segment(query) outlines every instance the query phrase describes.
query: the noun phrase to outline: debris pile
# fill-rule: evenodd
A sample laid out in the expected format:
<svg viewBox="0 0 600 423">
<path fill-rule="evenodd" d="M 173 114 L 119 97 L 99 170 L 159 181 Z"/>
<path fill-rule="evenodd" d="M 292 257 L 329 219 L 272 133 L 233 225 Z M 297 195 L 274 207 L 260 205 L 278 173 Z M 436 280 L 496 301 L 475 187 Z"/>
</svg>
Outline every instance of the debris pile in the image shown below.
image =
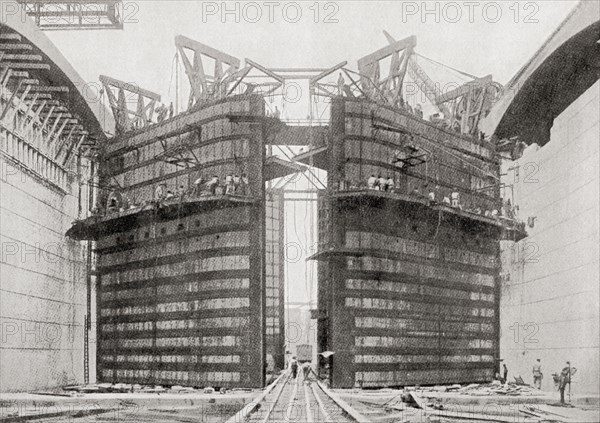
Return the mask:
<svg viewBox="0 0 600 423">
<path fill-rule="evenodd" d="M 423 392 L 453 392 L 465 395 L 476 396 L 501 395 L 514 396 L 532 396 L 540 393 L 529 385 L 524 383 L 521 378 L 515 378 L 516 382 L 510 382 L 503 384 L 498 381 L 494 381 L 489 383 L 474 383 L 464 386 L 459 384 L 447 385 L 442 385 L 426 387 L 405 387 L 404 391 L 409 392 L 417 390 Z"/>
<path fill-rule="evenodd" d="M 447 392 L 455 391 L 461 394 L 475 396 L 499 395 L 518 396 L 527 396 L 536 395 L 536 390 L 529 385 L 513 383 L 502 384 L 497 381 L 485 384 L 470 384 L 464 387 L 461 387 L 453 389 L 446 389 Z M 453 388 L 458 385 L 454 385 L 450 388 Z"/>
<path fill-rule="evenodd" d="M 551 403 L 542 403 L 548 400 L 547 395 L 524 383 L 521 377 L 516 377 L 515 381 L 503 384 L 498 381 L 487 383 L 474 383 L 463 386 L 459 384 L 424 387 L 418 386 L 406 387 L 383 403 L 378 403 L 361 400 L 362 405 L 375 409 L 371 414 L 379 410 L 386 413 L 373 419 L 383 422 L 386 418 L 390 421 L 412 422 L 437 421 L 453 422 L 470 421 L 513 423 L 517 421 L 522 423 L 559 422 L 573 422 L 577 421 L 598 422 L 597 410 L 583 410 L 569 404 Z M 515 397 L 520 396 L 527 397 L 520 400 L 512 399 L 500 400 L 497 396 Z M 465 398 L 460 399 L 461 396 L 491 396 L 480 400 Z M 395 420 L 398 416 L 402 420 Z M 530 396 L 538 398 L 526 398 Z M 502 404 L 508 405 L 502 408 Z"/>
</svg>

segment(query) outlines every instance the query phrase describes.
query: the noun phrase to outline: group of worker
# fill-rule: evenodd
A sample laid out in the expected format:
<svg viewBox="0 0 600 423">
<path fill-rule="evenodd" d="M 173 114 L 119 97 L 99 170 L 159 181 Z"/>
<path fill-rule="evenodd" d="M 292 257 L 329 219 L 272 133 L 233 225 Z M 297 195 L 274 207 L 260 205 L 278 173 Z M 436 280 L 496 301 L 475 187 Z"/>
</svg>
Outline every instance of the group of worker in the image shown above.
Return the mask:
<svg viewBox="0 0 600 423">
<path fill-rule="evenodd" d="M 553 374 L 556 388 L 560 391 L 560 403 L 565 405 L 565 391 L 568 384 L 570 393 L 571 378 L 577 371 L 576 367 L 572 367 L 570 361 L 568 361 L 559 374 Z M 541 363 L 541 359 L 538 358 L 532 368 L 534 387 L 540 391 L 543 377 Z"/>
<path fill-rule="evenodd" d="M 565 405 L 565 391 L 567 386 L 570 386 L 572 377 L 577 371 L 577 369 L 571 366 L 571 362 L 567 361 L 561 372 L 553 375 L 556 389 L 558 389 L 560 393 L 560 403 Z M 543 375 L 541 361 L 538 357 L 532 367 L 533 384 L 535 389 L 541 390 Z M 502 383 L 506 383 L 508 378 L 508 369 L 505 363 L 503 366 L 503 377 L 498 372 L 496 375 L 496 379 L 500 380 Z"/>
<path fill-rule="evenodd" d="M 155 108 L 155 112 L 157 113 L 157 121 L 160 123 L 164 121 L 165 119 L 173 117 L 174 113 L 173 103 L 171 102 L 169 106 L 164 105 L 160 105 Z"/>
<path fill-rule="evenodd" d="M 500 209 L 484 210 L 478 206 L 463 205 L 460 200 L 460 193 L 457 191 L 452 191 L 447 195 L 441 196 L 441 202 L 438 194 L 440 186 L 436 186 L 435 190 L 428 190 L 428 186 L 426 183 L 424 187 L 426 194 L 422 192 L 417 186 L 408 192 L 417 197 L 426 198 L 433 204 L 440 203 L 469 213 L 481 215 L 492 218 L 505 217 L 511 219 L 516 219 L 518 208 L 512 206 L 510 200 L 505 201 Z M 384 191 L 395 191 L 396 185 L 394 179 L 390 176 L 385 177 L 380 174 L 377 176 L 371 174 L 367 181 L 367 186 L 369 190 Z M 343 188 L 348 184 L 342 184 Z"/>
<path fill-rule="evenodd" d="M 305 380 L 307 380 L 311 371 L 312 371 L 311 365 L 310 361 L 306 361 L 301 366 L 298 361 L 294 355 L 290 361 L 289 367 L 291 372 L 291 377 L 295 379 L 296 378 L 297 378 L 299 368 L 301 367 L 303 374 Z"/>
<path fill-rule="evenodd" d="M 395 189 L 395 184 L 393 179 L 390 175 L 386 178 L 380 175 L 376 177 L 372 174 L 368 179 L 367 184 L 368 188 L 372 190 L 385 191 L 391 191 Z"/>
<path fill-rule="evenodd" d="M 393 178 L 389 175 L 387 178 L 380 175 L 376 177 L 373 173 L 367 180 L 367 186 L 369 190 L 386 191 L 394 191 L 396 186 Z M 449 196 L 444 196 L 441 203 L 457 208 L 462 209 L 459 199 L 461 194 L 457 191 L 452 191 Z M 435 191 L 429 191 L 426 197 L 433 203 L 437 202 L 437 197 Z M 416 186 L 411 192 L 411 194 L 420 197 L 424 196 Z M 424 188 L 428 188 L 426 184 Z"/>
<path fill-rule="evenodd" d="M 223 184 L 218 176 L 214 175 L 206 182 L 202 176 L 195 180 L 193 188 L 191 191 L 186 189 L 184 185 L 180 185 L 176 192 L 169 190 L 166 193 L 165 199 L 182 198 L 190 193 L 195 196 L 210 195 L 247 195 L 248 191 L 247 187 L 249 182 L 245 173 L 240 176 L 238 175 L 227 175 Z"/>
<path fill-rule="evenodd" d="M 204 181 L 202 176 L 197 179 L 194 183 L 194 191 L 197 195 L 201 195 L 205 193 L 212 195 L 247 195 L 249 181 L 246 174 L 242 172 L 241 176 L 228 174 L 222 183 L 218 175 L 213 175 L 208 181 Z"/>
<path fill-rule="evenodd" d="M 421 119 L 423 119 L 423 112 L 422 107 L 418 102 L 414 108 L 410 105 L 411 104 L 406 103 L 405 108 L 408 112 L 416 116 Z"/>
<path fill-rule="evenodd" d="M 568 384 L 570 388 L 572 376 L 577 372 L 577 369 L 571 366 L 571 362 L 567 361 L 565 366 L 559 374 L 555 374 L 555 382 L 560 393 L 560 400 L 561 404 L 565 404 L 565 390 Z M 302 364 L 299 363 L 295 356 L 289 361 L 289 367 L 292 378 L 296 379 L 300 368 L 301 368 L 305 380 L 307 380 L 312 370 L 310 361 L 307 361 Z M 533 383 L 536 390 L 541 390 L 543 376 L 541 363 L 541 359 L 538 358 L 532 367 Z M 496 374 L 496 379 L 503 383 L 508 383 L 508 375 L 509 371 L 505 362 L 502 369 L 502 376 L 499 371 Z"/>
<path fill-rule="evenodd" d="M 155 194 L 155 200 L 168 200 L 181 199 L 189 195 L 193 196 L 214 195 L 238 195 L 242 196 L 249 195 L 249 191 L 248 187 L 249 181 L 246 173 L 240 175 L 227 175 L 223 183 L 217 175 L 213 175 L 209 180 L 205 181 L 202 176 L 195 181 L 191 189 L 181 185 L 175 190 L 167 189 L 165 184 L 163 184 L 161 194 Z M 106 213 L 111 213 L 123 211 L 127 209 L 133 209 L 138 206 L 129 200 L 123 193 L 120 200 L 113 196 L 109 198 L 106 208 Z M 104 211 L 100 208 L 95 208 L 94 212 L 98 214 Z"/>
<path fill-rule="evenodd" d="M 462 206 L 460 202 L 460 193 L 457 191 L 453 191 L 448 195 L 443 196 L 441 203 L 445 205 L 461 209 L 462 211 Z M 429 201 L 433 204 L 439 202 L 439 199 L 435 191 L 429 190 L 427 197 Z M 424 196 L 418 188 L 419 187 L 415 187 L 412 192 L 413 195 L 421 197 Z M 423 187 L 427 190 L 428 186 L 427 184 Z M 440 189 L 436 186 L 436 190 Z"/>
</svg>

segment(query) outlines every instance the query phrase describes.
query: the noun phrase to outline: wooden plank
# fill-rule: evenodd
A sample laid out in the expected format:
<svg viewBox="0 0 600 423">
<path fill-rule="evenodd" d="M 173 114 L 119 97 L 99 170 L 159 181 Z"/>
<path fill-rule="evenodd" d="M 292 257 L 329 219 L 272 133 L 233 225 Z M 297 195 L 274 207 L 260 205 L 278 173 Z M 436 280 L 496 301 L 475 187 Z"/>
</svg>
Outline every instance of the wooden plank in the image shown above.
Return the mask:
<svg viewBox="0 0 600 423">
<path fill-rule="evenodd" d="M 49 94 L 38 94 L 37 97 L 37 99 L 50 99 L 53 97 Z M 27 100 L 31 99 L 35 97 L 35 95 L 34 93 L 30 93 L 26 98 Z"/>
<path fill-rule="evenodd" d="M 419 408 L 423 409 L 427 409 L 427 401 L 422 398 L 414 392 L 408 392 L 408 394 L 412 399 L 418 406 Z"/>
<path fill-rule="evenodd" d="M 5 69 L 0 76 L 0 82 L 2 82 L 2 89 L 5 89 L 11 76 L 13 72 L 13 70 L 9 68 L 5 68 Z"/>
<path fill-rule="evenodd" d="M 33 49 L 32 45 L 28 44 L 20 43 L 12 43 L 10 44 L 0 44 L 0 49 L 5 50 L 31 50 Z"/>
<path fill-rule="evenodd" d="M 29 73 L 25 71 L 14 71 L 10 74 L 15 77 L 28 79 L 29 77 Z"/>
<path fill-rule="evenodd" d="M 322 382 L 316 382 L 319 386 L 327 396 L 328 396 L 341 408 L 356 421 L 362 423 L 369 423 L 370 421 L 363 415 L 353 408 L 336 394 L 328 389 Z"/>
<path fill-rule="evenodd" d="M 12 107 L 13 101 L 21 87 L 23 81 L 19 81 L 19 83 L 17 87 L 13 92 L 10 98 L 6 104 L 0 116 L 0 121 L 3 120 L 7 113 L 10 108 Z"/>
<path fill-rule="evenodd" d="M 12 40 L 21 41 L 22 39 L 21 35 L 17 33 L 3 33 L 5 34 L 0 34 L 0 40 Z"/>
<path fill-rule="evenodd" d="M 23 79 L 23 83 L 25 84 L 32 85 L 39 85 L 40 81 L 37 79 L 32 79 L 26 78 L 28 79 Z"/>
<path fill-rule="evenodd" d="M 41 85 L 31 88 L 35 91 L 44 92 L 60 92 L 67 93 L 69 92 L 69 88 L 65 86 L 47 86 Z"/>
<path fill-rule="evenodd" d="M 25 116 L 29 116 L 32 111 L 32 109 L 35 104 L 38 97 L 37 93 L 36 95 L 34 95 L 33 99 L 31 99 L 30 103 L 25 113 Z M 26 101 L 24 98 L 23 101 Z"/>
<path fill-rule="evenodd" d="M 73 118 L 73 115 L 70 113 L 63 111 L 67 109 L 63 108 L 60 108 L 60 107 L 54 110 L 56 111 L 51 115 L 51 118 L 55 118 L 60 115 L 65 118 Z"/>
<path fill-rule="evenodd" d="M 4 60 L 21 60 L 38 61 L 42 61 L 42 56 L 40 55 L 24 54 L 5 54 L 3 57 Z"/>
<path fill-rule="evenodd" d="M 478 413 L 457 412 L 446 410 L 440 410 L 426 409 L 426 415 L 468 420 L 479 422 L 513 423 L 517 421 L 521 423 L 539 423 L 539 418 L 531 419 L 524 418 L 520 416 L 509 416 L 505 417 L 494 415 Z"/>
<path fill-rule="evenodd" d="M 377 421 L 392 419 L 397 420 L 395 419 L 400 419 L 406 416 L 406 413 L 404 412 L 400 412 L 402 413 L 388 414 L 382 416 L 378 416 L 372 417 L 372 420 Z"/>
<path fill-rule="evenodd" d="M 272 402 L 262 422 L 263 423 L 267 423 L 269 420 L 275 407 L 280 399 L 286 384 L 288 383 L 290 376 L 291 375 L 288 375 L 286 380 L 282 383 L 281 387 L 278 392 L 275 399 Z M 296 383 L 293 390 L 292 398 L 295 398 L 298 386 L 298 382 L 299 378 L 297 378 Z"/>
<path fill-rule="evenodd" d="M 262 392 L 249 403 L 245 406 L 237 413 L 235 415 L 228 419 L 226 423 L 237 423 L 244 422 L 247 418 L 256 408 L 264 399 L 275 387 L 282 379 L 284 383 L 287 383 L 287 377 L 289 377 L 289 372 L 284 372 L 270 385 Z"/>
<path fill-rule="evenodd" d="M 2 65 L 13 69 L 33 69 L 46 70 L 50 70 L 50 65 L 45 63 L 37 63 L 17 62 L 6 62 Z"/>
</svg>

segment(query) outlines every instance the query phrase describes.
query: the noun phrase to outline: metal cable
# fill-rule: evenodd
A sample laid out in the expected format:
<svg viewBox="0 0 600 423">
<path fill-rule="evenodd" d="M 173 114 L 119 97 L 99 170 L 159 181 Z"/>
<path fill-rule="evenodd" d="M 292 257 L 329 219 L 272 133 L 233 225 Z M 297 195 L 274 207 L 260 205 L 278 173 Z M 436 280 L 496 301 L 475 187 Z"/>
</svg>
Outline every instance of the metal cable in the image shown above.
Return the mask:
<svg viewBox="0 0 600 423">
<path fill-rule="evenodd" d="M 477 79 L 478 77 L 465 72 L 457 69 L 450 66 L 434 60 L 425 56 L 422 55 L 416 52 L 413 52 L 413 54 L 418 56 L 426 60 L 441 66 L 448 69 L 452 70 L 472 79 Z"/>
</svg>

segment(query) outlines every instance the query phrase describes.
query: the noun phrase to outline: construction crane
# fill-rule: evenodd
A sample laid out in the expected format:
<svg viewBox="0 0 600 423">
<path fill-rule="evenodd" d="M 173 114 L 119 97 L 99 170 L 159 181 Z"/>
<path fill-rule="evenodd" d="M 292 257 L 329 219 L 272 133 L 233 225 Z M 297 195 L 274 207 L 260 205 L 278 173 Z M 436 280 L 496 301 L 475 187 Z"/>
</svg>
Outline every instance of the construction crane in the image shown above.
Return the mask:
<svg viewBox="0 0 600 423">
<path fill-rule="evenodd" d="M 478 130 L 478 125 L 481 118 L 486 116 L 491 109 L 493 100 L 498 96 L 503 86 L 493 81 L 492 76 L 490 75 L 472 80 L 453 90 L 438 97 L 436 105 L 452 104 L 450 116 L 446 119 L 450 128 L 460 128 L 460 132 L 465 134 L 476 135 Z"/>
<path fill-rule="evenodd" d="M 248 94 L 254 92 L 267 96 L 284 84 L 284 79 L 267 68 L 247 58 L 243 67 L 239 59 L 202 43 L 179 34 L 175 39 L 178 57 L 182 60 L 190 85 L 188 108 L 205 101 L 220 99 L 236 93 L 244 93 Z M 250 77 L 259 77 L 263 78 L 262 82 L 249 82 Z M 213 63 L 212 69 L 210 69 L 209 63 Z M 252 71 L 256 75 L 249 75 Z"/>
<path fill-rule="evenodd" d="M 451 91 L 444 93 L 413 57 L 414 53 L 413 49 L 406 49 L 407 73 L 415 83 L 420 84 L 419 88 L 430 102 L 443 115 L 442 123 L 450 128 L 459 129 L 462 134 L 477 135 L 479 121 L 489 113 L 493 101 L 502 90 L 502 86 L 493 80 L 491 75 L 479 78 L 454 69 L 453 70 L 473 79 Z M 392 47 L 398 43 L 390 34 L 384 31 L 385 36 Z"/>
<path fill-rule="evenodd" d="M 421 90 L 430 102 L 438 107 L 439 111 L 446 116 L 450 114 L 448 109 L 444 104 L 438 105 L 437 100 L 442 94 L 441 90 L 413 58 L 412 59 L 412 54 L 408 57 L 407 70 L 409 75 L 414 82 L 421 82 Z M 396 43 L 396 40 L 386 31 L 382 31 L 390 44 Z"/>
<path fill-rule="evenodd" d="M 107 95 L 115 120 L 117 134 L 122 134 L 131 130 L 147 126 L 153 122 L 153 116 L 157 102 L 160 102 L 160 95 L 150 91 L 141 88 L 134 84 L 122 81 L 103 75 L 99 78 Z M 136 107 L 133 111 L 129 106 L 130 100 L 134 99 Z"/>
</svg>

